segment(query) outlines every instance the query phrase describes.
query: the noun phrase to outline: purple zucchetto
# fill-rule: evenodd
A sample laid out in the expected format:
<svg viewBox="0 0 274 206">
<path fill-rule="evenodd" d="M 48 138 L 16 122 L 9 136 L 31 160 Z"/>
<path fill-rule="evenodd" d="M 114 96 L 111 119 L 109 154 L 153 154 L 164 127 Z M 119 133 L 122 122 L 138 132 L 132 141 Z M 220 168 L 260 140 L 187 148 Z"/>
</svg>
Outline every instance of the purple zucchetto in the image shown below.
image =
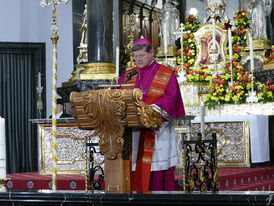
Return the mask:
<svg viewBox="0 0 274 206">
<path fill-rule="evenodd" d="M 150 42 L 146 39 L 141 37 L 140 39 L 135 40 L 134 44 L 133 45 L 133 46 L 138 45 L 148 45 L 152 46 Z"/>
</svg>

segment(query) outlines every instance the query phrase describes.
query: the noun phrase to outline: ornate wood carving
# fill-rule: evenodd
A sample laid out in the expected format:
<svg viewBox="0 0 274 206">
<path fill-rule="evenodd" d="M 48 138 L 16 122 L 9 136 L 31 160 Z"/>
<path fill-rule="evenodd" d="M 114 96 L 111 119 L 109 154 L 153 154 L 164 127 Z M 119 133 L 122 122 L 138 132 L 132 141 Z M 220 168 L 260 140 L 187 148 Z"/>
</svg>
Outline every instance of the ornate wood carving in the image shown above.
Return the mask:
<svg viewBox="0 0 274 206">
<path fill-rule="evenodd" d="M 141 91 L 137 89 L 130 90 L 109 89 L 97 90 L 82 92 L 71 92 L 70 100 L 75 119 L 80 129 L 94 129 L 94 134 L 100 137 L 99 143 L 101 151 L 107 159 L 116 159 L 117 154 L 123 150 L 124 141 L 123 137 L 125 126 L 130 127 L 148 127 L 156 128 L 162 126 L 162 120 L 160 114 L 141 101 L 142 97 Z"/>
</svg>

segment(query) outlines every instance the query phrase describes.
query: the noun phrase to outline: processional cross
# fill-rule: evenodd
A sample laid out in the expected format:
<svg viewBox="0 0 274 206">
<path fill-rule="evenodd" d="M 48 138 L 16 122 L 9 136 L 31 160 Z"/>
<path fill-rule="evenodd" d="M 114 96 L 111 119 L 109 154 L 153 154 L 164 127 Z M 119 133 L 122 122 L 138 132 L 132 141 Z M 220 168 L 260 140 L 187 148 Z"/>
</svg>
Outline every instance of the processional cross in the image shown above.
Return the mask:
<svg viewBox="0 0 274 206">
<path fill-rule="evenodd" d="M 51 38 L 53 46 L 53 60 L 52 87 L 52 157 L 53 161 L 52 166 L 52 190 L 56 192 L 57 186 L 57 142 L 56 144 L 57 138 L 57 111 L 56 107 L 57 103 L 57 88 L 56 84 L 57 80 L 57 44 L 59 37 L 58 33 L 59 29 L 57 25 L 57 4 L 62 4 L 60 3 L 66 4 L 70 1 L 68 0 L 41 0 L 40 3 L 41 6 L 44 7 L 48 5 L 53 5 L 52 19 L 51 34 Z"/>
<path fill-rule="evenodd" d="M 183 57 L 184 59 L 183 52 L 184 48 L 183 47 L 183 35 L 188 32 L 186 31 L 184 31 L 184 26 L 183 28 L 184 24 L 182 22 L 180 25 L 179 31 L 173 33 L 176 35 L 176 38 L 180 38 L 181 50 L 181 66 L 182 70 L 180 72 L 179 79 L 179 83 L 183 82 L 187 82 L 187 79 L 185 70 L 183 68 L 184 64 L 184 60 Z"/>
</svg>

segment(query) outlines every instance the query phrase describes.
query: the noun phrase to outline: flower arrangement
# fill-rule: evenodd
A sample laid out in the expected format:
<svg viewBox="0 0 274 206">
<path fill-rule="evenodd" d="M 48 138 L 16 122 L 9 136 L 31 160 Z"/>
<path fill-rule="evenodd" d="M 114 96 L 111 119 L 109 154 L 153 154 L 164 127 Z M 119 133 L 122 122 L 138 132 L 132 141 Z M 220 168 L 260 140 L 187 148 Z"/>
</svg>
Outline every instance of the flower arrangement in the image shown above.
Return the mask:
<svg viewBox="0 0 274 206">
<path fill-rule="evenodd" d="M 242 10 L 234 12 L 235 28 L 233 31 L 232 42 L 232 66 L 229 60 L 229 55 L 226 56 L 226 66 L 223 74 L 219 74 L 215 76 L 211 76 L 211 70 L 206 67 L 195 68 L 194 64 L 196 56 L 196 46 L 193 33 L 197 31 L 199 27 L 198 16 L 191 15 L 186 19 L 186 23 L 183 28 L 188 32 L 183 35 L 184 57 L 184 63 L 183 68 L 179 66 L 174 70 L 178 72 L 185 69 L 188 82 L 210 82 L 208 89 L 209 93 L 206 97 L 205 103 L 208 105 L 208 108 L 214 108 L 216 104 L 239 103 L 245 103 L 249 92 L 251 89 L 253 80 L 254 89 L 257 93 L 259 102 L 265 102 L 274 101 L 274 84 L 270 81 L 264 83 L 256 82 L 254 78 L 248 71 L 245 71 L 241 63 L 242 57 L 242 53 L 246 44 L 246 34 L 250 24 L 246 11 Z M 270 63 L 274 57 L 274 46 L 272 46 L 272 50 L 268 54 L 265 60 L 265 64 Z M 177 62 L 180 66 L 181 61 L 181 50 L 178 51 Z"/>
<path fill-rule="evenodd" d="M 233 13 L 237 16 L 234 17 L 235 25 L 236 29 L 233 30 L 234 36 L 232 39 L 232 42 L 238 42 L 240 45 L 245 46 L 246 42 L 246 37 L 247 29 L 249 28 L 250 24 L 250 22 L 248 18 L 247 12 L 244 10 L 238 10 L 240 11 L 236 11 Z"/>
<path fill-rule="evenodd" d="M 229 55 L 226 56 L 226 66 L 224 74 L 220 74 L 212 78 L 209 87 L 209 93 L 206 97 L 206 102 L 209 108 L 214 108 L 216 104 L 233 103 L 243 103 L 245 102 L 248 90 L 250 90 L 251 86 L 251 76 L 248 72 L 244 72 L 243 66 L 241 64 L 241 60 L 242 58 L 241 53 L 244 49 L 243 47 L 246 43 L 246 33 L 249 26 L 249 21 L 247 17 L 247 14 L 244 10 L 233 12 L 237 15 L 234 18 L 236 27 L 233 31 L 232 42 L 232 64 L 230 66 Z M 231 72 L 233 77 L 231 79 Z"/>
<path fill-rule="evenodd" d="M 266 53 L 266 58 L 265 56 L 264 64 L 269 64 L 273 59 L 274 61 L 274 45 L 272 45 L 272 48 L 270 52 L 268 53 Z"/>
<path fill-rule="evenodd" d="M 258 99 L 259 101 L 264 103 L 269 102 L 273 102 L 274 100 L 274 83 L 273 83 L 270 81 L 269 81 L 264 84 L 265 83 L 259 83 L 257 89 L 258 87 Z"/>
<path fill-rule="evenodd" d="M 233 103 L 245 103 L 248 93 L 252 87 L 252 76 L 249 72 L 245 71 L 241 63 L 242 58 L 241 54 L 243 51 L 246 44 L 246 33 L 249 26 L 249 22 L 247 14 L 244 10 L 233 12 L 237 15 L 234 17 L 236 29 L 233 30 L 232 45 L 233 43 L 232 53 L 233 51 L 232 62 L 232 66 L 231 68 L 228 54 L 226 57 L 226 64 L 225 73 L 213 77 L 209 85 L 209 93 L 206 97 L 206 103 L 209 108 L 214 108 L 216 104 Z M 254 88 L 258 95 L 258 102 L 265 102 L 274 101 L 274 84 L 269 81 L 266 83 L 255 82 L 254 78 Z M 274 46 L 272 46 L 272 53 L 269 57 L 270 61 L 274 58 Z M 231 85 L 231 69 L 232 67 L 233 82 Z"/>
</svg>

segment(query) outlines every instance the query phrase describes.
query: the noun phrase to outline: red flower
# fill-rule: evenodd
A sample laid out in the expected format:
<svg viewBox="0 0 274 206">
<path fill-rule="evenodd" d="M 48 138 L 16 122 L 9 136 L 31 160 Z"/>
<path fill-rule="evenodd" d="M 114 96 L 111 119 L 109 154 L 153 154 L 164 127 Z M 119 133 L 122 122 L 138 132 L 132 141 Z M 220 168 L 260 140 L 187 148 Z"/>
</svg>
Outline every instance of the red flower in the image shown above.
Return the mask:
<svg viewBox="0 0 274 206">
<path fill-rule="evenodd" d="M 247 77 L 249 76 L 249 72 L 245 72 L 244 76 Z"/>
<path fill-rule="evenodd" d="M 213 79 L 212 77 L 212 83 L 215 83 L 217 79 L 215 76 Z"/>
<path fill-rule="evenodd" d="M 219 83 L 222 84 L 226 83 L 225 82 L 225 80 L 224 79 L 220 79 Z"/>
<path fill-rule="evenodd" d="M 188 68 L 189 66 L 190 68 L 190 64 L 186 63 L 185 62 L 184 67 Z"/>
<path fill-rule="evenodd" d="M 270 80 L 266 82 L 266 86 L 267 85 L 271 84 L 271 80 Z"/>
<path fill-rule="evenodd" d="M 236 68 L 238 65 L 238 63 L 233 63 L 233 67 Z"/>
<path fill-rule="evenodd" d="M 262 91 L 262 89 L 259 89 L 258 92 L 261 93 Z"/>
<path fill-rule="evenodd" d="M 189 57 L 193 54 L 190 52 L 188 52 L 187 55 Z"/>
<path fill-rule="evenodd" d="M 241 91 L 241 89 L 239 89 L 235 92 L 238 93 L 242 92 Z"/>
<path fill-rule="evenodd" d="M 202 76 L 205 78 L 210 74 L 206 73 Z"/>
<path fill-rule="evenodd" d="M 242 51 L 238 48 L 233 51 L 239 54 L 241 52 Z"/>
<path fill-rule="evenodd" d="M 237 73 L 241 73 L 243 70 L 242 69 L 238 69 L 237 72 Z"/>
<path fill-rule="evenodd" d="M 240 82 L 243 82 L 244 80 L 245 79 L 241 76 L 239 79 Z"/>
<path fill-rule="evenodd" d="M 226 67 L 227 69 L 230 65 L 230 63 L 226 63 Z"/>
<path fill-rule="evenodd" d="M 220 85 L 218 83 L 213 86 L 216 88 L 220 86 Z"/>
<path fill-rule="evenodd" d="M 274 90 L 274 86 L 273 85 L 269 85 L 268 87 L 268 91 L 273 91 Z"/>
<path fill-rule="evenodd" d="M 188 73 L 192 75 L 194 72 L 194 70 L 189 70 Z"/>
<path fill-rule="evenodd" d="M 253 79 L 249 78 L 248 77 L 247 82 L 251 83 L 253 81 L 251 80 Z"/>
<path fill-rule="evenodd" d="M 236 83 L 233 83 L 234 88 L 235 87 L 239 85 L 239 82 L 234 82 Z"/>
<path fill-rule="evenodd" d="M 180 56 L 181 56 L 181 51 L 178 51 L 177 55 Z"/>
</svg>

